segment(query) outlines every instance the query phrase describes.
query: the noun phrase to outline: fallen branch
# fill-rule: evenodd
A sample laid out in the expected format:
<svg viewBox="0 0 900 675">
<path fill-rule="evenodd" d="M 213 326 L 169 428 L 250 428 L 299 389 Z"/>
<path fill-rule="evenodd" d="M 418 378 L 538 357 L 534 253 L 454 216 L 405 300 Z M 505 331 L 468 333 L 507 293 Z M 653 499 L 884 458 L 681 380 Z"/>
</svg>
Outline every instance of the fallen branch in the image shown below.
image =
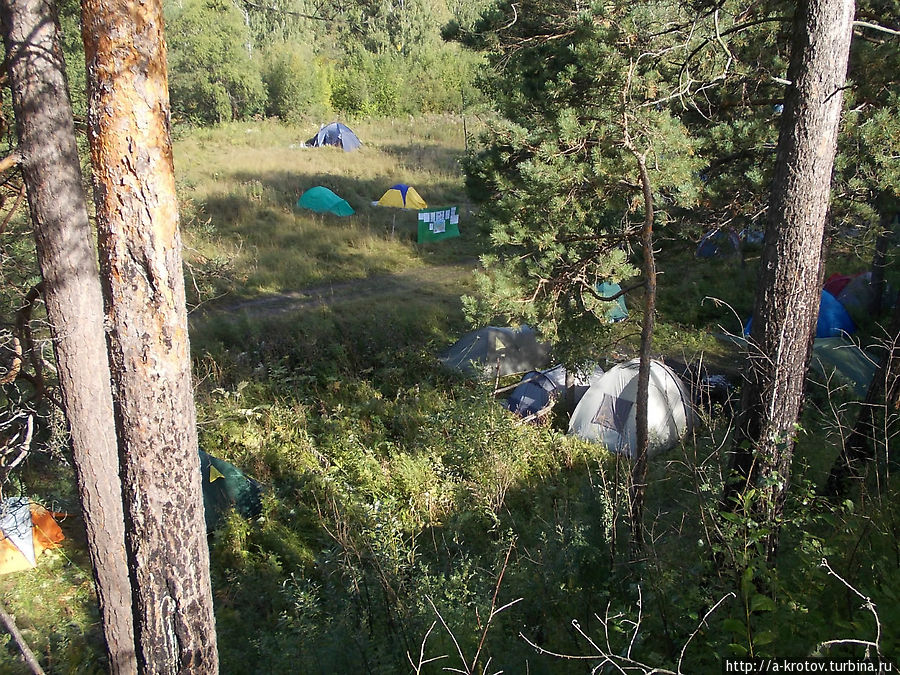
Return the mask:
<svg viewBox="0 0 900 675">
<path fill-rule="evenodd" d="M 8 614 L 0 604 L 0 621 L 6 631 L 12 638 L 21 652 L 27 665 L 34 675 L 44 675 L 44 671 L 39 664 L 37 660 L 15 624 L 14 617 Z"/>
</svg>

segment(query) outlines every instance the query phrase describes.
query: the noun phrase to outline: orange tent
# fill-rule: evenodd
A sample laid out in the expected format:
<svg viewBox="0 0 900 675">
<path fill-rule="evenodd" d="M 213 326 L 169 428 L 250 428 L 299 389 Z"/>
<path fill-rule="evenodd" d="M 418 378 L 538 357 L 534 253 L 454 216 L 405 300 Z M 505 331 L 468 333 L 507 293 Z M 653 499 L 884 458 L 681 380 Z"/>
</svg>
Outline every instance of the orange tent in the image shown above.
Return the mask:
<svg viewBox="0 0 900 675">
<path fill-rule="evenodd" d="M 0 541 L 0 574 L 15 572 L 35 567 L 37 558 L 44 550 L 57 547 L 64 538 L 62 531 L 54 519 L 52 514 L 41 506 L 23 497 L 18 497 L 0 501 L 0 533 L 3 537 Z"/>
</svg>

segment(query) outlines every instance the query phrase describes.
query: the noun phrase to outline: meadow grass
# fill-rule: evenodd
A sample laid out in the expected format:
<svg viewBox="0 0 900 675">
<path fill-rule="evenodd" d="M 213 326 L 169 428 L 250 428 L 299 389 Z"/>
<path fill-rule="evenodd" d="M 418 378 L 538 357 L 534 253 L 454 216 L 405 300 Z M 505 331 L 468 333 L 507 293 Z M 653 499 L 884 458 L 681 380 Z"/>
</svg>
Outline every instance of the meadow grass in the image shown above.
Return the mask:
<svg viewBox="0 0 900 675">
<path fill-rule="evenodd" d="M 212 296 L 224 293 L 248 297 L 282 292 L 328 282 L 343 281 L 398 272 L 440 261 L 451 263 L 475 255 L 477 234 L 464 190 L 459 163 L 465 143 L 460 119 L 442 117 L 431 120 L 369 121 L 353 125 L 365 144 L 358 151 L 346 153 L 336 148 L 305 148 L 300 145 L 317 131 L 314 126 L 288 127 L 268 121 L 226 125 L 212 129 L 202 129 L 182 137 L 175 144 L 176 169 L 184 223 L 185 259 L 197 279 L 194 294 Z M 394 183 L 412 184 L 431 206 L 459 205 L 463 221 L 461 238 L 427 248 L 415 244 L 416 211 L 371 206 Z M 303 191 L 321 184 L 348 201 L 357 213 L 345 218 L 298 209 L 296 204 Z"/>
</svg>

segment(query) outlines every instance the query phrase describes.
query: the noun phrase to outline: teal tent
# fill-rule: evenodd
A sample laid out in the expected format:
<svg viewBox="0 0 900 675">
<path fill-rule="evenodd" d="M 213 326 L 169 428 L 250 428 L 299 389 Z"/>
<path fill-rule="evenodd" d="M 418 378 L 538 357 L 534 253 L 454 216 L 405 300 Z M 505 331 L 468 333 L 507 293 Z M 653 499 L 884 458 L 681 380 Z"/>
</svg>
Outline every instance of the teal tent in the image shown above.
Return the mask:
<svg viewBox="0 0 900 675">
<path fill-rule="evenodd" d="M 876 361 L 853 343 L 840 337 L 815 338 L 810 364 L 811 374 L 816 373 L 827 382 L 833 377 L 832 383 L 850 386 L 857 399 L 864 399 L 877 367 Z"/>
<path fill-rule="evenodd" d="M 605 313 L 605 317 L 610 323 L 621 321 L 628 317 L 628 312 L 625 303 L 625 295 L 619 295 L 615 300 L 603 303 L 610 305 Z M 605 281 L 596 285 L 595 290 L 601 297 L 608 298 L 620 293 L 622 289 L 619 284 Z"/>
<path fill-rule="evenodd" d="M 298 207 L 309 209 L 319 213 L 329 212 L 339 216 L 346 216 L 353 215 L 354 211 L 350 205 L 343 199 L 327 188 L 321 186 L 317 186 L 309 189 L 303 193 L 297 203 Z"/>
<path fill-rule="evenodd" d="M 200 450 L 200 456 L 204 510 L 207 530 L 212 532 L 229 509 L 233 508 L 244 517 L 251 518 L 258 516 L 261 512 L 261 487 L 258 482 L 248 477 L 231 464 Z"/>
</svg>

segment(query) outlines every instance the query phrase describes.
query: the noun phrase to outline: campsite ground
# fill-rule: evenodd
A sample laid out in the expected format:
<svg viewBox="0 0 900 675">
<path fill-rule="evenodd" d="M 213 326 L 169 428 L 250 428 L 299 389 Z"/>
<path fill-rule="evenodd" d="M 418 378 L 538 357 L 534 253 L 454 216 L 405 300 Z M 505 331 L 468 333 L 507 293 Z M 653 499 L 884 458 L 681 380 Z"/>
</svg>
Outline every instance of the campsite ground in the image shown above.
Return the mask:
<svg viewBox="0 0 900 675">
<path fill-rule="evenodd" d="M 433 357 L 466 329 L 459 296 L 472 290 L 472 273 L 486 244 L 465 195 L 459 161 L 465 149 L 461 118 L 350 123 L 366 146 L 356 153 L 298 147 L 315 129 L 260 122 L 178 132 L 176 157 L 191 305 L 191 333 L 201 444 L 205 450 L 235 464 L 266 486 L 262 516 L 252 523 L 233 515 L 210 539 L 222 673 L 297 673 L 487 671 L 551 673 L 586 672 L 585 664 L 536 653 L 524 638 L 559 653 L 589 656 L 606 628 L 617 653 L 632 645 L 642 661 L 671 666 L 706 611 L 722 600 L 703 631 L 695 632 L 681 672 L 719 672 L 723 655 L 808 653 L 819 640 L 835 637 L 835 616 L 848 627 L 846 592 L 818 567 L 823 555 L 840 562 L 843 574 L 883 607 L 884 644 L 897 646 L 882 580 L 892 573 L 889 489 L 873 494 L 863 506 L 824 511 L 805 506 L 834 455 L 845 398 L 816 395 L 799 449 L 794 521 L 785 524 L 784 553 L 777 569 L 734 576 L 760 535 L 752 523 L 723 521 L 716 517 L 722 459 L 730 424 L 727 414 L 709 418 L 696 437 L 652 463 L 647 512 L 650 541 L 646 559 L 634 564 L 625 545 L 626 463 L 594 445 L 566 436 L 564 420 L 542 426 L 521 425 L 491 399 L 490 388 L 440 370 Z M 675 232 L 662 232 L 660 242 L 660 313 L 655 352 L 690 363 L 701 355 L 714 368 L 737 368 L 733 349 L 713 334 L 738 329 L 753 300 L 754 260 L 695 261 L 691 244 Z M 69 537 L 64 547 L 46 554 L 35 572 L 0 578 L 0 598 L 51 672 L 103 672 L 88 561 L 76 516 L 62 524 Z M 461 205 L 461 238 L 425 245 L 414 242 L 414 214 L 370 206 L 397 181 L 414 185 L 430 205 Z M 61 453 L 34 460 L 20 478 L 25 493 L 75 512 L 72 478 Z M 349 201 L 358 213 L 348 218 L 316 215 L 293 208 L 303 189 L 322 184 Z M 627 357 L 637 341 L 636 325 L 626 321 L 609 350 Z M 0 672 L 22 672 L 13 649 L 0 652 Z M 867 636 L 873 627 L 869 615 L 856 613 L 856 635 Z M 416 669 L 419 656 L 443 659 Z M 641 296 L 628 297 L 636 321 Z"/>
</svg>

